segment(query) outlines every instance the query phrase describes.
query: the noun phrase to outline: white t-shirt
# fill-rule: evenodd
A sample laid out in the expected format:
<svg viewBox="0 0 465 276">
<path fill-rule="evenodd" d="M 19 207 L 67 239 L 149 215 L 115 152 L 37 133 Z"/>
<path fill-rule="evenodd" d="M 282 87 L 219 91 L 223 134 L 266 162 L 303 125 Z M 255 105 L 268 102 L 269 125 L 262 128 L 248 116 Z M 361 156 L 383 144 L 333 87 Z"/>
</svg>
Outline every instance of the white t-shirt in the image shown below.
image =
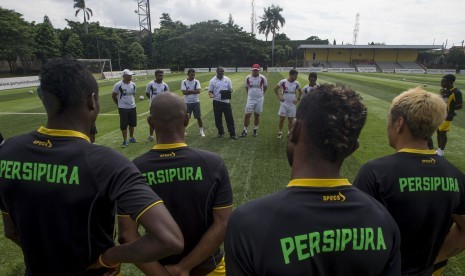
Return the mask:
<svg viewBox="0 0 465 276">
<path fill-rule="evenodd" d="M 164 82 L 160 83 L 156 83 L 154 79 L 153 81 L 149 82 L 146 87 L 146 94 L 148 94 L 150 99 L 149 104 L 150 105 L 154 97 L 161 93 L 169 91 L 169 86 L 165 83 Z"/>
<path fill-rule="evenodd" d="M 296 98 L 296 94 L 297 90 L 301 87 L 299 82 L 298 81 L 290 82 L 286 79 L 282 79 L 278 84 L 278 85 L 282 90 L 281 94 L 282 93 L 284 100 L 285 103 L 293 103 L 293 102 Z"/>
<path fill-rule="evenodd" d="M 200 83 L 198 80 L 194 79 L 191 81 L 188 80 L 188 79 L 181 81 L 181 90 L 183 91 L 192 90 L 196 90 L 201 89 Z M 188 103 L 194 103 L 199 102 L 199 94 L 191 94 L 189 95 L 184 95 L 185 102 Z"/>
<path fill-rule="evenodd" d="M 302 91 L 303 96 L 307 95 L 309 93 L 314 89 L 315 89 L 320 86 L 317 82 L 314 87 L 313 85 L 313 87 L 309 85 L 309 84 L 304 87 Z"/>
<path fill-rule="evenodd" d="M 119 95 L 117 95 L 118 103 L 118 108 L 130 109 L 136 107 L 134 96 L 136 92 L 136 84 L 131 81 L 127 84 L 125 83 L 121 80 L 115 84 L 112 92 Z"/>
<path fill-rule="evenodd" d="M 264 89 L 267 85 L 267 80 L 263 75 L 259 74 L 259 76 L 255 77 L 251 75 L 247 76 L 245 80 L 245 85 L 248 89 L 248 98 L 251 99 L 258 99 L 264 96 Z"/>
<path fill-rule="evenodd" d="M 223 90 L 232 90 L 232 84 L 229 78 L 225 76 L 220 80 L 215 76 L 210 80 L 209 87 L 209 91 L 210 91 L 214 94 L 213 100 L 229 103 L 230 101 L 229 99 L 221 100 L 221 95 L 220 91 Z"/>
</svg>

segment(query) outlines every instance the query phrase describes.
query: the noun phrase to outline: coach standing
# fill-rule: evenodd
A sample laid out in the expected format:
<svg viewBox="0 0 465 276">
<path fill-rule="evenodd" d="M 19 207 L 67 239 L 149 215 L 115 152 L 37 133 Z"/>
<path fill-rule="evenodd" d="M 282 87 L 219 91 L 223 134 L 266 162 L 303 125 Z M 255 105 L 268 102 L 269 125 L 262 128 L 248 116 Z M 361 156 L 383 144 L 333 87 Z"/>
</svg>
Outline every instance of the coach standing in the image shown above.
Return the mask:
<svg viewBox="0 0 465 276">
<path fill-rule="evenodd" d="M 234 121 L 232 113 L 232 109 L 230 101 L 233 88 L 230 79 L 224 75 L 224 68 L 220 66 L 216 68 L 216 76 L 211 79 L 209 85 L 209 94 L 212 99 L 213 97 L 213 109 L 214 113 L 215 125 L 218 131 L 218 137 L 223 139 L 224 135 L 224 129 L 222 119 L 222 115 L 224 114 L 229 134 L 232 139 L 237 139 L 235 131 Z"/>
<path fill-rule="evenodd" d="M 123 136 L 123 140 L 122 147 L 125 148 L 128 146 L 127 133 L 128 125 L 129 127 L 129 131 L 130 137 L 129 142 L 134 143 L 138 143 L 138 140 L 134 138 L 134 129 L 137 125 L 137 118 L 136 107 L 134 97 L 135 92 L 136 94 L 136 87 L 135 83 L 131 81 L 134 73 L 127 69 L 124 69 L 122 73 L 123 80 L 116 83 L 113 89 L 112 98 L 115 104 L 118 106 L 120 118 L 120 127 Z"/>
</svg>

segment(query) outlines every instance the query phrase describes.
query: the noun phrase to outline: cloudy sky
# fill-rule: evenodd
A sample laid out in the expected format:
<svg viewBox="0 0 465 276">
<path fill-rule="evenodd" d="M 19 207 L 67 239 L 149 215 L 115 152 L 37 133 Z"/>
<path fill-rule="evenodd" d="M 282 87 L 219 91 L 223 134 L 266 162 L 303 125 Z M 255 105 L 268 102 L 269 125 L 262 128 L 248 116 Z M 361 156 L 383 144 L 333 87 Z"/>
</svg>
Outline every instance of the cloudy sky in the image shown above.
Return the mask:
<svg viewBox="0 0 465 276">
<path fill-rule="evenodd" d="M 305 39 L 311 36 L 317 36 L 322 39 L 327 39 L 332 43 L 335 38 L 337 44 L 352 43 L 356 14 L 360 14 L 358 39 L 357 44 L 362 45 L 372 42 L 390 45 L 441 45 L 447 43 L 447 48 L 460 45 L 465 38 L 465 1 L 461 0 L 334 0 L 330 1 L 292 0 L 281 1 L 273 0 L 255 0 L 255 11 L 258 22 L 263 14 L 263 9 L 274 4 L 283 8 L 282 14 L 286 22 L 279 32 L 284 33 L 291 39 Z M 151 8 L 152 28 L 159 28 L 159 18 L 163 12 L 169 13 L 172 19 L 188 25 L 203 21 L 216 19 L 226 23 L 230 13 L 235 23 L 248 32 L 251 31 L 252 0 L 151 0 L 150 4 Z M 66 20 L 84 21 L 81 13 L 76 18 L 72 0 L 0 0 L 0 6 L 21 13 L 26 21 L 42 22 L 44 15 L 48 15 L 55 27 L 60 28 L 66 27 Z M 90 21 L 99 21 L 102 26 L 138 29 L 138 16 L 135 12 L 141 0 L 86 0 L 86 5 L 94 11 Z M 266 39 L 262 34 L 257 38 Z"/>
</svg>

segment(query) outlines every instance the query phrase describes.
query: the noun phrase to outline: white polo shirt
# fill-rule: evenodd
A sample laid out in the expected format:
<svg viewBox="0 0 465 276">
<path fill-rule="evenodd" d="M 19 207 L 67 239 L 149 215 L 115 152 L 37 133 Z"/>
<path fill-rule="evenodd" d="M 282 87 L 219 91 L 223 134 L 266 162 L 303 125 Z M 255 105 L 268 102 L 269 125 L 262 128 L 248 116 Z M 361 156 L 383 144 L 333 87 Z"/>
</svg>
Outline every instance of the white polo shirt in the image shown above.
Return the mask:
<svg viewBox="0 0 465 276">
<path fill-rule="evenodd" d="M 223 90 L 232 90 L 232 84 L 229 78 L 225 76 L 220 80 L 215 76 L 210 80 L 209 87 L 209 91 L 213 93 L 214 96 L 213 99 L 214 100 L 222 102 L 229 103 L 230 101 L 229 99 L 223 100 L 221 100 L 221 95 L 220 91 Z"/>
<path fill-rule="evenodd" d="M 136 92 L 136 86 L 134 82 L 130 81 L 129 83 L 125 83 L 121 80 L 115 84 L 112 93 L 117 94 L 118 104 L 118 108 L 131 109 L 136 107 L 134 96 Z"/>
<path fill-rule="evenodd" d="M 182 91 L 193 90 L 201 89 L 200 83 L 198 80 L 194 79 L 191 81 L 188 80 L 188 79 L 181 81 L 181 89 Z M 185 103 L 194 103 L 199 102 L 199 94 L 192 94 L 188 95 L 184 95 Z"/>
</svg>

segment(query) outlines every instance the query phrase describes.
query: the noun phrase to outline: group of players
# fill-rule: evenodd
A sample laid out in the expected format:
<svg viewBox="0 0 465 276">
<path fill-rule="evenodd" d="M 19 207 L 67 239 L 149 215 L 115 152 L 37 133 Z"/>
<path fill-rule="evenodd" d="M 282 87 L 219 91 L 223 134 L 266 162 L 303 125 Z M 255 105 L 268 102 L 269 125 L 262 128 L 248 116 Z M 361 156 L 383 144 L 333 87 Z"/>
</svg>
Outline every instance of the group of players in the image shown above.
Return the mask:
<svg viewBox="0 0 465 276">
<path fill-rule="evenodd" d="M 155 132 L 157 143 L 151 150 L 131 162 L 112 149 L 90 143 L 90 130 L 100 111 L 98 85 L 88 70 L 79 61 L 58 59 L 46 64 L 41 73 L 42 100 L 47 113 L 47 125 L 27 134 L 8 139 L 0 150 L 0 207 L 6 236 L 20 246 L 23 252 L 27 275 L 118 275 L 121 262 L 133 263 L 147 275 L 304 275 L 430 275 L 450 257 L 460 253 L 465 247 L 465 175 L 433 150 L 428 149 L 428 140 L 444 121 L 448 106 L 440 96 L 417 88 L 402 93 L 392 100 L 388 121 L 388 140 L 397 153 L 366 163 L 359 172 L 353 186 L 339 174 L 342 164 L 359 146 L 358 138 L 367 118 L 367 109 L 356 92 L 346 86 L 325 84 L 316 86 L 303 97 L 290 101 L 285 94 L 276 96 L 285 104 L 279 115 L 289 116 L 288 107 L 300 100 L 289 129 L 286 154 L 291 168 L 291 179 L 286 188 L 268 196 L 248 202 L 233 211 L 233 195 L 227 169 L 221 157 L 211 152 L 191 148 L 185 142 L 185 132 L 190 116 L 184 99 L 171 92 L 160 93 L 151 102 L 148 124 Z M 287 91 L 296 78 L 296 72 L 291 70 L 289 78 L 280 82 L 274 89 Z M 214 85 L 209 85 L 214 98 L 231 89 L 226 83 Z M 115 205 L 118 221 L 119 247 L 114 244 Z M 146 229 L 142 236 L 138 230 L 139 223 Z M 196 90 L 186 82 L 186 91 Z M 228 105 L 220 106 L 218 112 L 223 112 Z M 224 240 L 225 254 L 219 249 Z M 458 89 L 452 90 L 457 99 Z M 132 89 L 129 84 L 121 89 Z"/>
<path fill-rule="evenodd" d="M 136 143 L 140 142 L 134 137 L 134 129 L 137 124 L 137 118 L 135 98 L 136 86 L 132 79 L 133 73 L 126 68 L 122 73 L 123 79 L 114 85 L 112 96 L 113 100 L 118 107 L 120 118 L 120 126 L 123 137 L 122 148 L 127 147 L 129 143 Z M 296 114 L 296 106 L 302 97 L 318 86 L 316 73 L 309 73 L 309 84 L 304 87 L 302 92 L 301 85 L 297 80 L 298 72 L 294 69 L 289 72 L 288 78 L 282 80 L 273 88 L 277 98 L 280 102 L 278 139 L 281 139 L 285 119 L 288 118 L 288 135 L 292 125 L 292 121 Z M 224 116 L 229 134 L 232 139 L 237 139 L 232 109 L 230 101 L 233 90 L 231 80 L 224 75 L 224 68 L 220 66 L 216 70 L 216 75 L 209 81 L 209 95 L 213 102 L 214 119 L 219 138 L 223 138 L 225 133 L 222 117 Z M 240 137 L 247 137 L 252 113 L 254 114 L 253 137 L 258 135 L 260 116 L 263 110 L 264 97 L 268 87 L 267 78 L 260 73 L 260 64 L 254 64 L 250 75 L 246 77 L 245 84 L 247 99 L 245 110 L 244 127 Z M 181 82 L 181 90 L 183 94 L 189 116 L 194 116 L 198 123 L 201 137 L 205 137 L 201 112 L 199 96 L 201 89 L 200 83 L 195 77 L 195 70 L 190 68 L 187 72 L 187 78 Z M 161 93 L 170 91 L 169 86 L 163 80 L 165 73 L 161 70 L 155 70 L 155 80 L 149 82 L 146 87 L 146 95 L 151 102 Z M 147 142 L 153 142 L 154 129 L 150 126 Z M 129 140 L 126 136 L 129 128 Z"/>
</svg>

